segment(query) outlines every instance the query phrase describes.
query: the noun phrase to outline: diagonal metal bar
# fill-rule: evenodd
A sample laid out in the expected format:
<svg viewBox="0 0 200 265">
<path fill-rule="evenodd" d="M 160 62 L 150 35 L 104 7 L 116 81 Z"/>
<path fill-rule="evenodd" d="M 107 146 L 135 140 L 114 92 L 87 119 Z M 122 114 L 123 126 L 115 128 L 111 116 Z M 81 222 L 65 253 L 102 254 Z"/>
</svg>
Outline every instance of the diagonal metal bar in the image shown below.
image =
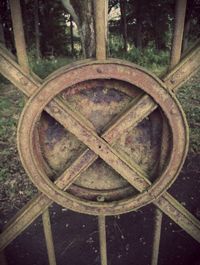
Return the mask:
<svg viewBox="0 0 200 265">
<path fill-rule="evenodd" d="M 195 74 L 200 67 L 200 39 L 195 43 L 194 47 L 190 49 L 190 50 L 181 60 L 173 69 L 169 71 L 166 76 L 162 77 L 162 79 L 166 85 L 168 89 L 175 91 L 177 91 L 191 76 Z"/>
<path fill-rule="evenodd" d="M 114 169 L 121 175 L 132 185 L 141 192 L 145 189 L 149 187 L 149 185 L 142 174 L 140 173 L 140 169 L 135 170 L 130 168 L 129 163 L 126 158 L 119 153 L 108 144 L 107 139 L 101 139 L 105 136 L 99 137 L 96 132 L 86 125 L 84 118 L 79 114 L 75 112 L 68 106 L 64 103 L 55 98 L 45 107 L 47 111 L 50 115 L 53 114 L 54 118 L 81 141 L 86 145 L 94 152 L 99 156 L 109 165 Z M 58 111 L 58 109 L 63 111 Z"/>
</svg>

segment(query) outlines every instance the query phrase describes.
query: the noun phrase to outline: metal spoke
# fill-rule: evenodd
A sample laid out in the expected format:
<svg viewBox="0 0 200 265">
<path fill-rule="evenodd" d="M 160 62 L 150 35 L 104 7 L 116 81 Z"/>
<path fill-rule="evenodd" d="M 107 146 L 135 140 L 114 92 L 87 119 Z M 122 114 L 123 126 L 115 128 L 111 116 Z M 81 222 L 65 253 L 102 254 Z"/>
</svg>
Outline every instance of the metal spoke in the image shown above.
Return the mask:
<svg viewBox="0 0 200 265">
<path fill-rule="evenodd" d="M 107 18 L 108 4 L 108 0 L 99 0 L 94 2 L 95 4 L 95 14 L 96 38 L 96 59 L 98 60 L 102 60 L 106 59 L 106 54 L 107 30 Z"/>
<path fill-rule="evenodd" d="M 184 28 L 187 3 L 187 0 L 176 0 L 175 20 L 175 24 L 173 37 L 171 55 L 170 68 L 173 68 L 179 61 L 181 56 L 182 44 Z"/>
<path fill-rule="evenodd" d="M 161 235 L 162 220 L 163 214 L 161 210 L 157 208 L 155 209 L 154 218 L 154 222 L 153 241 L 152 250 L 151 265 L 157 265 L 158 262 L 160 245 Z M 162 173 L 164 167 L 166 156 L 168 144 L 167 145 L 168 140 L 169 130 L 167 122 L 165 118 L 163 116 L 162 119 L 162 135 L 160 150 L 160 155 L 159 160 L 158 169 L 157 169 L 160 174 Z"/>
<path fill-rule="evenodd" d="M 55 265 L 57 264 L 56 261 L 54 245 L 53 241 L 53 237 L 52 233 L 50 217 L 49 213 L 49 209 L 47 208 L 42 215 L 43 225 L 45 238 L 47 250 L 48 253 L 49 265 Z"/>
<path fill-rule="evenodd" d="M 103 215 L 99 216 L 98 217 L 98 221 L 99 233 L 99 237 L 100 253 L 101 261 L 101 265 L 107 265 L 107 248 L 106 231 L 106 221 L 105 216 L 101 216 Z"/>
<path fill-rule="evenodd" d="M 172 90 L 176 92 L 187 80 L 197 72 L 200 67 L 200 38 L 195 44 L 193 48 L 187 53 L 175 67 L 167 73 L 167 75 L 162 78 L 168 89 Z"/>
<path fill-rule="evenodd" d="M 15 45 L 16 48 L 18 61 L 22 68 L 23 68 L 28 74 L 30 70 L 29 67 L 28 58 L 26 50 L 26 46 L 24 32 L 23 26 L 22 15 L 21 9 L 20 0 L 10 0 L 10 7 L 11 11 L 12 23 L 14 33 Z"/>
<path fill-rule="evenodd" d="M 178 0 L 176 2 L 175 22 L 173 39 L 172 44 L 171 57 L 170 64 L 170 68 L 172 68 L 180 61 L 181 55 L 181 51 L 183 38 L 184 24 L 186 12 L 187 0 L 182 1 Z M 161 236 L 162 220 L 163 215 L 161 211 L 158 209 L 155 210 L 154 225 L 153 243 L 152 250 L 152 254 L 151 265 L 158 265 L 159 253 Z M 162 132 L 161 149 L 160 154 L 159 169 L 158 167 L 159 172 L 162 172 L 164 164 L 166 150 L 169 131 L 167 121 L 166 121 L 163 116 L 162 125 Z"/>
<path fill-rule="evenodd" d="M 151 261 L 151 265 L 157 265 L 158 263 L 159 252 L 160 246 L 161 230 L 162 224 L 162 220 L 163 214 L 159 209 L 155 209 L 154 218 L 154 226 L 153 239 L 152 254 Z"/>
</svg>

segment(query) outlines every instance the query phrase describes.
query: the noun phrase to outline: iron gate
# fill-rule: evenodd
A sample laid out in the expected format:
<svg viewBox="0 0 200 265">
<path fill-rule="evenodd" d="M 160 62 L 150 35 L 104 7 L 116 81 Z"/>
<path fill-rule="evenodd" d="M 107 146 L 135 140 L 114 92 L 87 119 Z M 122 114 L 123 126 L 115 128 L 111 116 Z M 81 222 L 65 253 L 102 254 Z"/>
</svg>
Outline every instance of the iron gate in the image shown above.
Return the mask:
<svg viewBox="0 0 200 265">
<path fill-rule="evenodd" d="M 139 66 L 120 60 L 106 59 L 106 49 L 105 24 L 101 22 L 106 20 L 106 0 L 96 1 L 96 60 L 85 60 L 62 68 L 54 73 L 44 82 L 35 76 L 29 73 L 23 36 L 18 36 L 18 31 L 23 33 L 19 2 L 10 0 L 19 65 L 15 62 L 13 58 L 5 48 L 1 47 L 0 52 L 0 72 L 29 98 L 23 111 L 18 126 L 18 147 L 22 163 L 28 175 L 40 191 L 11 221 L 0 234 L 0 247 L 1 251 L 31 224 L 38 216 L 42 214 L 49 260 L 50 265 L 56 264 L 48 207 L 54 202 L 62 206 L 78 212 L 98 216 L 101 260 L 102 265 L 107 265 L 106 236 L 106 227 L 105 222 L 106 216 L 121 214 L 136 210 L 152 202 L 157 208 L 156 213 L 152 260 L 151 264 L 157 264 L 158 258 L 162 220 L 162 212 L 168 216 L 198 242 L 200 242 L 200 222 L 174 198 L 167 191 L 177 177 L 184 162 L 188 147 L 188 128 L 184 113 L 174 94 L 181 85 L 196 72 L 200 65 L 200 49 L 199 40 L 180 62 L 180 50 L 182 39 L 185 9 L 186 1 L 178 1 L 175 34 L 172 51 L 171 69 L 166 76 L 160 79 Z M 52 117 L 58 124 L 56 134 L 60 136 L 52 141 L 53 128 Z M 57 177 L 53 176 L 52 168 L 59 173 Z M 150 139 L 149 131 L 153 128 L 153 132 Z"/>
</svg>

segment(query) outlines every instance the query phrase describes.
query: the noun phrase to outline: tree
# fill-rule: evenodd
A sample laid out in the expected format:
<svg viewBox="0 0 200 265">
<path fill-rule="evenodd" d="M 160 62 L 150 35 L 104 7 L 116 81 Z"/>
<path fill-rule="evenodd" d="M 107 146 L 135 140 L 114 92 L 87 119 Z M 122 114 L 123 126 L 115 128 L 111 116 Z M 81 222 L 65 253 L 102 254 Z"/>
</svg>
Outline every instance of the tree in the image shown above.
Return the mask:
<svg viewBox="0 0 200 265">
<path fill-rule="evenodd" d="M 122 30 L 124 42 L 124 51 L 127 51 L 127 27 L 126 12 L 126 0 L 120 0 L 120 4 L 121 16 L 121 26 Z"/>
<path fill-rule="evenodd" d="M 82 1 L 76 0 L 62 0 L 62 2 L 65 7 L 72 17 L 78 28 L 81 40 L 83 53 L 83 56 L 87 58 L 92 57 L 95 55 L 95 29 L 94 8 L 94 4 L 93 0 L 86 0 Z"/>
<path fill-rule="evenodd" d="M 34 13 L 35 35 L 35 41 L 36 51 L 36 55 L 37 59 L 40 59 L 41 56 L 40 51 L 40 38 L 39 23 L 39 0 L 34 0 Z"/>
</svg>

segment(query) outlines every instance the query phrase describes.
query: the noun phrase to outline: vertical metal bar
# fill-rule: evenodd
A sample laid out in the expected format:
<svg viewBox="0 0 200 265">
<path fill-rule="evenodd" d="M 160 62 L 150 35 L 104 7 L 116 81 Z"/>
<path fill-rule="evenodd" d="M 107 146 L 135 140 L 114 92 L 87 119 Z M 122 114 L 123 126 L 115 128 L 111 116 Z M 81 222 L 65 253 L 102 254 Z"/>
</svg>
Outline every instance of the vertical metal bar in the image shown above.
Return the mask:
<svg viewBox="0 0 200 265">
<path fill-rule="evenodd" d="M 181 52 L 183 39 L 184 25 L 186 12 L 187 0 L 176 0 L 175 15 L 175 22 L 173 39 L 171 52 L 170 69 L 174 67 L 180 60 L 181 56 Z M 156 209 L 155 212 L 154 222 L 153 243 L 152 250 L 151 265 L 157 265 L 158 263 L 159 252 L 161 235 L 162 220 L 163 214 L 159 209 Z M 167 125 L 165 121 L 163 119 L 162 138 L 160 158 L 159 171 L 160 172 L 162 171 L 162 167 L 164 163 L 163 158 L 166 156 L 164 156 L 166 144 L 165 141 L 167 141 Z"/>
<path fill-rule="evenodd" d="M 98 216 L 99 235 L 100 251 L 101 261 L 101 265 L 107 265 L 107 249 L 106 232 L 106 227 L 105 216 Z"/>
<path fill-rule="evenodd" d="M 107 15 L 108 9 L 108 0 L 97 0 L 99 1 L 95 1 L 95 17 L 96 35 L 96 59 L 98 60 L 102 60 L 106 59 L 106 52 L 107 34 L 107 19 L 108 13 Z"/>
<path fill-rule="evenodd" d="M 14 33 L 14 37 L 17 54 L 18 61 L 19 63 L 28 74 L 30 71 L 28 61 L 28 57 L 26 51 L 26 46 L 24 32 L 22 19 L 22 15 L 20 3 L 20 0 L 10 0 L 10 4 L 12 21 L 13 29 Z"/>
<path fill-rule="evenodd" d="M 170 69 L 174 67 L 179 61 L 181 56 L 181 52 L 183 39 L 184 25 L 186 12 L 187 0 L 176 0 L 175 15 L 175 21 L 173 39 L 172 43 L 171 56 Z"/>
<path fill-rule="evenodd" d="M 157 265 L 158 263 L 159 254 L 160 246 L 161 235 L 162 221 L 163 214 L 160 209 L 156 208 L 154 214 L 154 222 L 153 237 L 152 252 L 151 261 L 151 265 Z M 162 128 L 161 143 L 160 156 L 159 160 L 158 171 L 159 175 L 161 175 L 163 170 L 166 158 L 166 154 L 168 151 L 168 135 L 169 129 L 166 120 L 163 115 L 162 124 Z"/>
<path fill-rule="evenodd" d="M 156 209 L 154 215 L 154 226 L 153 239 L 152 254 L 151 261 L 151 265 L 157 265 L 158 263 L 159 254 L 160 244 L 161 235 L 162 219 L 163 215 L 161 211 L 158 209 Z"/>
<path fill-rule="evenodd" d="M 99 0 L 94 2 L 95 6 L 95 16 L 96 36 L 96 59 L 99 60 L 105 60 L 106 58 L 107 35 L 107 30 L 108 10 L 108 0 Z M 98 216 L 99 239 L 100 248 L 101 264 L 102 265 L 107 265 L 107 251 L 106 230 L 106 224 L 105 216 L 100 215 L 102 216 Z M 102 201 L 102 198 L 100 198 L 100 201 Z"/>
<path fill-rule="evenodd" d="M 46 243 L 48 255 L 49 263 L 49 265 L 56 265 L 56 260 L 54 246 L 52 232 L 50 219 L 49 210 L 48 208 L 42 215 L 43 224 L 44 232 Z"/>
</svg>

